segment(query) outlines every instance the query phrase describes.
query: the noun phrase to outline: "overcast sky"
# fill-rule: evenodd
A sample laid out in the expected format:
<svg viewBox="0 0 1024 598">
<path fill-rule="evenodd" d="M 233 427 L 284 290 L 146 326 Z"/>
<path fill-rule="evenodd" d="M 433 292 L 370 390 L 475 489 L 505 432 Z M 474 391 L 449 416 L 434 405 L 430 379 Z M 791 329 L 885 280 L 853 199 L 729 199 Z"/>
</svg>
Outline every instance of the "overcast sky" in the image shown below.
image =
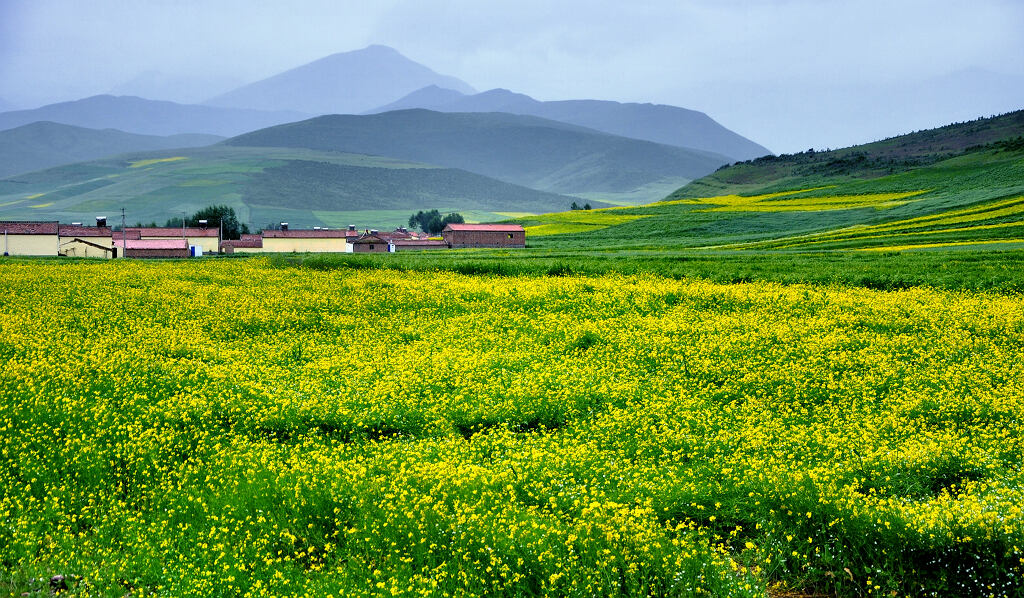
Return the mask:
<svg viewBox="0 0 1024 598">
<path fill-rule="evenodd" d="M 672 104 L 704 111 L 728 127 L 778 152 L 842 146 L 1024 107 L 1024 2 L 1017 0 L 657 0 L 634 2 L 595 0 L 359 0 L 0 0 L 0 100 L 24 108 L 103 93 L 160 90 L 166 100 L 197 101 L 330 54 L 377 44 L 387 45 L 443 74 L 457 76 L 481 91 L 500 86 L 544 100 L 588 98 Z"/>
</svg>

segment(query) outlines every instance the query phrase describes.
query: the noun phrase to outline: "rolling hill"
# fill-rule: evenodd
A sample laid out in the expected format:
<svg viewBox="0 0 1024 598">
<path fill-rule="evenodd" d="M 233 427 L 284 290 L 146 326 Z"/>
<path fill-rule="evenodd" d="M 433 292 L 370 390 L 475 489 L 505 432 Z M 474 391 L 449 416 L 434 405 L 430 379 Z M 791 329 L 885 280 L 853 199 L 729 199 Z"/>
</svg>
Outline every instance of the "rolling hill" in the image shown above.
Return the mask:
<svg viewBox="0 0 1024 598">
<path fill-rule="evenodd" d="M 893 251 L 959 248 L 1024 249 L 1024 110 L 992 118 L 980 119 L 839 150 L 766 157 L 725 167 L 674 192 L 663 201 L 634 207 L 522 217 L 534 245 L 556 247 L 592 247 L 633 249 L 702 248 L 710 250 Z"/>
<path fill-rule="evenodd" d="M 211 135 L 198 135 L 150 136 L 127 133 L 113 129 L 96 130 L 49 122 L 37 122 L 12 129 L 0 131 L 0 177 L 29 172 L 59 165 L 90 160 L 135 151 L 206 146 L 221 141 L 222 137 Z"/>
<path fill-rule="evenodd" d="M 232 206 L 241 220 L 256 228 L 285 220 L 298 227 L 317 225 L 335 227 L 353 224 L 383 228 L 406 224 L 410 213 L 420 210 L 458 211 L 471 221 L 498 220 L 517 214 L 547 212 L 566 208 L 573 198 L 529 189 L 460 170 L 370 156 L 285 148 L 253 148 L 216 145 L 211 147 L 136 153 L 69 165 L 0 179 L 0 220 L 89 220 L 97 214 L 113 218 L 124 206 L 129 223 L 163 221 L 216 203 Z"/>
<path fill-rule="evenodd" d="M 528 96 L 503 89 L 496 89 L 469 96 L 459 91 L 431 86 L 416 91 L 395 102 L 375 109 L 373 113 L 416 108 L 421 108 L 443 112 L 501 112 L 533 116 L 578 125 L 606 133 L 663 144 L 712 152 L 726 156 L 731 160 L 743 160 L 771 154 L 770 150 L 722 126 L 704 113 L 668 105 L 647 104 L 592 100 L 538 101 Z"/>
<path fill-rule="evenodd" d="M 287 110 L 311 114 L 360 113 L 396 99 L 424 86 L 437 85 L 469 93 L 474 91 L 468 84 L 453 77 L 441 75 L 424 66 L 409 59 L 388 46 L 372 45 L 361 50 L 334 54 L 310 63 L 241 87 L 206 101 L 210 106 L 233 107 L 267 110 Z"/>
<path fill-rule="evenodd" d="M 283 111 L 276 112 L 192 105 L 127 96 L 100 95 L 74 101 L 53 104 L 30 110 L 20 110 L 0 113 L 0 130 L 10 129 L 37 122 L 46 121 L 93 129 L 112 129 L 144 135 L 208 134 L 227 137 L 277 124 L 308 118 L 307 114 Z"/>
<path fill-rule="evenodd" d="M 527 116 L 498 113 L 443 113 L 417 109 L 369 115 L 331 115 L 256 131 L 224 141 L 225 145 L 257 147 L 288 147 L 378 155 L 462 169 L 534 189 L 595 199 L 602 195 L 627 194 L 649 185 L 696 178 L 709 173 L 729 160 L 716 154 L 616 136 L 569 124 Z"/>
</svg>

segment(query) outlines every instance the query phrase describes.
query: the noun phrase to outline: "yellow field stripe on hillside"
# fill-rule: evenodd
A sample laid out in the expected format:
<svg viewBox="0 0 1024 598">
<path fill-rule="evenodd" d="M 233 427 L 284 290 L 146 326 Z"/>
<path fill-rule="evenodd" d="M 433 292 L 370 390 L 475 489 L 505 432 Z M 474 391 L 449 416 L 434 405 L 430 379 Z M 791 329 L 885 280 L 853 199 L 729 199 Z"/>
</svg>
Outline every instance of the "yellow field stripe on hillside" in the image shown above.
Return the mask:
<svg viewBox="0 0 1024 598">
<path fill-rule="evenodd" d="M 180 161 L 189 159 L 188 157 L 182 156 L 156 159 L 148 159 L 131 162 L 128 168 L 138 168 L 152 165 L 160 163 L 164 163 Z"/>
<path fill-rule="evenodd" d="M 896 229 L 919 228 L 938 225 L 974 222 L 1000 217 L 1024 213 L 1024 195 L 1010 199 L 959 210 L 955 210 L 936 214 L 866 227 L 862 230 L 873 232 Z"/>
<path fill-rule="evenodd" d="M 54 202 L 49 202 L 45 203 L 34 205 L 28 206 L 31 208 L 44 208 L 52 206 Z"/>
<path fill-rule="evenodd" d="M 29 195 L 24 198 L 30 200 L 41 198 L 46 193 L 37 193 L 35 194 Z"/>
<path fill-rule="evenodd" d="M 544 236 L 592 231 L 630 222 L 643 218 L 649 217 L 649 215 L 619 214 L 604 210 L 577 210 L 573 211 L 546 214 L 531 218 L 541 224 L 525 227 L 526 232 L 532 236 Z"/>
<path fill-rule="evenodd" d="M 926 189 L 910 192 L 831 196 L 827 197 L 799 198 L 776 201 L 763 201 L 758 199 L 736 196 L 727 196 L 707 201 L 719 205 L 704 211 L 713 212 L 738 212 L 742 211 L 757 212 L 812 211 L 842 210 L 864 208 L 885 209 L 905 204 L 908 198 L 925 193 Z"/>
<path fill-rule="evenodd" d="M 718 200 L 732 200 L 732 198 L 749 201 L 761 201 L 774 198 L 802 194 L 834 187 L 834 185 L 798 190 L 794 190 L 751 196 L 728 195 L 700 198 L 692 198 L 655 202 L 646 206 L 688 205 L 715 204 L 722 203 Z"/>
<path fill-rule="evenodd" d="M 805 240 L 794 239 L 792 243 L 774 246 L 778 249 L 783 249 L 837 242 L 892 238 L 952 233 L 963 233 L 982 230 L 990 230 L 1002 228 L 1010 228 L 1024 226 L 1024 221 L 1012 222 L 966 227 L 947 228 L 912 232 L 898 232 L 864 235 L 855 234 L 845 235 L 835 235 L 826 237 L 812 238 Z"/>
<path fill-rule="evenodd" d="M 896 251 L 931 248 L 951 247 L 958 246 L 985 245 L 1012 244 L 1020 244 L 1024 243 L 1024 237 L 1017 239 L 985 240 L 918 244 L 890 246 L 860 248 L 856 251 L 875 252 Z"/>
</svg>

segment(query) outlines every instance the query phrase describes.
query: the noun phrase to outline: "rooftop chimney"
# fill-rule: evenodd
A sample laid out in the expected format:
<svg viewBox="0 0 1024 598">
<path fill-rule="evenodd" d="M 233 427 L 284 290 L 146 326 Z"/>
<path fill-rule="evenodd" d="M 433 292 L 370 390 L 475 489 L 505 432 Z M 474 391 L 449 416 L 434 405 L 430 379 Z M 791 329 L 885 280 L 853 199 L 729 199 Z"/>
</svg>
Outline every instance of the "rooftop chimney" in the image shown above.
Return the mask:
<svg viewBox="0 0 1024 598">
<path fill-rule="evenodd" d="M 315 226 L 314 225 L 313 230 L 317 231 L 321 230 L 321 227 L 319 226 Z"/>
<path fill-rule="evenodd" d="M 351 223 L 348 227 L 348 230 L 351 231 L 356 231 L 356 225 L 352 224 Z"/>
<path fill-rule="evenodd" d="M 96 226 L 99 227 L 106 227 L 106 217 L 104 216 L 97 216 L 96 219 Z"/>
<path fill-rule="evenodd" d="M 280 222 L 281 228 L 282 231 L 287 231 L 288 229 L 288 223 L 286 222 Z"/>
<path fill-rule="evenodd" d="M 379 231 L 376 229 L 371 229 L 370 232 L 370 234 L 378 234 Z"/>
<path fill-rule="evenodd" d="M 71 225 L 74 226 L 82 226 L 82 222 L 72 222 Z"/>
<path fill-rule="evenodd" d="M 208 221 L 204 219 L 200 219 L 199 221 L 198 219 L 198 224 L 203 228 L 205 229 L 207 226 Z"/>
</svg>

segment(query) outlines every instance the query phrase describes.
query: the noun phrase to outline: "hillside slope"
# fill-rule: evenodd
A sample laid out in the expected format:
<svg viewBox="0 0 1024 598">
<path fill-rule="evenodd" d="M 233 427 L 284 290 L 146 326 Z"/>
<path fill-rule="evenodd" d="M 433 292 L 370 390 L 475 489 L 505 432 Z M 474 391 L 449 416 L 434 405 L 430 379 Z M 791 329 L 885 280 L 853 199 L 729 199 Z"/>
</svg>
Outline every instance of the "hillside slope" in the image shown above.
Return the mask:
<svg viewBox="0 0 1024 598">
<path fill-rule="evenodd" d="M 223 142 L 230 146 L 291 147 L 380 155 L 462 169 L 516 184 L 556 193 L 623 192 L 666 179 L 692 179 L 709 173 L 728 160 L 720 155 L 609 135 L 574 125 L 526 116 L 497 113 L 443 113 L 424 110 L 405 110 L 365 116 L 332 115 L 269 128 L 236 137 Z"/>
<path fill-rule="evenodd" d="M 533 116 L 577 125 L 616 135 L 680 147 L 697 149 L 722 154 L 732 160 L 743 160 L 771 154 L 770 150 L 722 126 L 704 113 L 668 105 L 629 103 L 593 100 L 538 101 L 528 96 L 503 89 L 496 89 L 473 95 L 466 95 L 453 90 L 445 90 L 435 86 L 421 89 L 393 103 L 376 109 L 374 113 L 404 109 L 421 108 L 444 112 L 502 112 Z"/>
<path fill-rule="evenodd" d="M 53 104 L 30 110 L 20 110 L 0 113 L 0 130 L 15 128 L 35 122 L 46 121 L 94 129 L 112 129 L 145 135 L 208 134 L 226 137 L 278 124 L 300 120 L 309 115 L 295 112 L 279 111 L 274 112 L 183 104 L 125 96 L 100 95 L 79 100 Z"/>
<path fill-rule="evenodd" d="M 407 223 L 410 213 L 420 210 L 460 211 L 469 221 L 498 220 L 515 213 L 537 213 L 563 209 L 573 202 L 571 198 L 520 187 L 461 170 L 424 165 L 378 157 L 297 149 L 232 147 L 217 145 L 209 147 L 129 154 L 8 177 L 0 181 L 0 220 L 58 219 L 62 221 L 87 220 L 98 214 L 111 216 L 126 207 L 128 222 L 159 222 L 214 204 L 233 206 L 241 220 L 257 227 L 286 220 L 296 226 L 342 226 L 352 223 L 362 226 L 391 227 Z"/>
<path fill-rule="evenodd" d="M 205 103 L 213 106 L 234 107 L 268 110 L 290 110 L 314 114 L 359 113 L 403 96 L 414 90 L 430 85 L 437 85 L 468 93 L 474 92 L 469 85 L 453 77 L 441 75 L 385 46 L 373 45 L 361 50 L 334 54 L 265 79 L 241 87 L 211 99 Z"/>
<path fill-rule="evenodd" d="M 1024 249 L 1024 111 L 962 123 L 841 150 L 765 158 L 726 167 L 675 192 L 664 201 L 637 207 L 523 217 L 534 244 L 562 247 L 626 247 L 635 248 L 698 247 L 719 250 L 927 250 L 941 248 Z"/>
<path fill-rule="evenodd" d="M 0 176 L 29 172 L 63 164 L 90 160 L 135 151 L 206 146 L 221 141 L 222 137 L 211 135 L 195 135 L 153 136 L 132 134 L 112 129 L 97 130 L 49 122 L 38 122 L 16 128 L 0 131 Z"/>
</svg>

